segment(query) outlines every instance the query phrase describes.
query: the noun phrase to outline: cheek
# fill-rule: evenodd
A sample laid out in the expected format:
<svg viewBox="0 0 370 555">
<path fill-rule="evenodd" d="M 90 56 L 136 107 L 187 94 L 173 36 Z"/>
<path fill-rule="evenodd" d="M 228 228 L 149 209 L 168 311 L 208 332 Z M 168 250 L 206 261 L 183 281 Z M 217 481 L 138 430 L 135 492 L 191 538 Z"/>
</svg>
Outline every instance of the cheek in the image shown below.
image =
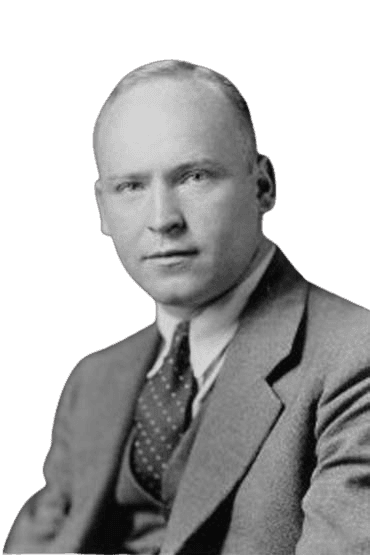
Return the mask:
<svg viewBox="0 0 370 555">
<path fill-rule="evenodd" d="M 107 217 L 110 230 L 115 237 L 124 239 L 125 238 L 135 234 L 138 223 L 138 219 L 137 215 L 140 214 L 140 210 L 135 210 L 134 208 L 126 207 L 121 202 L 109 199 L 106 206 L 107 210 Z"/>
<path fill-rule="evenodd" d="M 112 239 L 119 254 L 121 259 L 128 260 L 132 258 L 138 250 L 138 246 L 140 235 L 140 228 L 138 224 L 138 218 L 129 217 L 128 215 L 111 214 L 109 223 Z"/>
<path fill-rule="evenodd" d="M 189 212 L 189 217 L 190 227 L 197 239 L 217 251 L 223 251 L 227 249 L 235 250 L 241 244 L 245 244 L 249 237 L 253 240 L 257 231 L 258 223 L 258 212 L 256 204 L 253 200 L 252 195 L 243 194 L 237 195 L 233 194 L 227 194 L 211 199 L 206 199 L 206 202 L 198 203 Z M 227 257 L 227 252 L 222 253 Z"/>
</svg>

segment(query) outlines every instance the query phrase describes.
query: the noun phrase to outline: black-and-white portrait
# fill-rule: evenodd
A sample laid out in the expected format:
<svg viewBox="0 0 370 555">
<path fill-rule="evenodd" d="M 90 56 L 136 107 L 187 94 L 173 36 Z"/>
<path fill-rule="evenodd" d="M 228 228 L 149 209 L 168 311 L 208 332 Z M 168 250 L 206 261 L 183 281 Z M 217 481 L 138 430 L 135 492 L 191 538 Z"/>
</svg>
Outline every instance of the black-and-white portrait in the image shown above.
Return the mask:
<svg viewBox="0 0 370 555">
<path fill-rule="evenodd" d="M 164 60 L 140 66 L 123 77 L 104 103 L 94 124 L 93 149 L 98 175 L 94 189 L 103 235 L 108 236 L 126 273 L 155 303 L 155 321 L 132 335 L 82 358 L 66 381 L 55 415 L 51 446 L 44 465 L 45 486 L 25 503 L 12 526 L 4 553 L 246 554 L 369 553 L 370 549 L 369 508 L 370 451 L 369 434 L 370 404 L 370 319 L 368 310 L 306 280 L 277 244 L 263 232 L 264 217 L 275 207 L 277 190 L 274 163 L 257 147 L 257 130 L 245 97 L 230 79 L 213 69 L 182 60 Z"/>
<path fill-rule="evenodd" d="M 93 553 L 245 555 L 370 554 L 370 309 L 368 240 L 369 179 L 367 169 L 369 124 L 366 16 L 364 8 L 298 8 L 292 4 L 227 9 L 190 7 L 179 17 L 167 6 L 123 8 L 119 3 L 54 6 L 42 2 L 4 10 L 5 84 L 2 89 L 3 266 L 3 500 L 1 538 L 6 553 Z"/>
</svg>

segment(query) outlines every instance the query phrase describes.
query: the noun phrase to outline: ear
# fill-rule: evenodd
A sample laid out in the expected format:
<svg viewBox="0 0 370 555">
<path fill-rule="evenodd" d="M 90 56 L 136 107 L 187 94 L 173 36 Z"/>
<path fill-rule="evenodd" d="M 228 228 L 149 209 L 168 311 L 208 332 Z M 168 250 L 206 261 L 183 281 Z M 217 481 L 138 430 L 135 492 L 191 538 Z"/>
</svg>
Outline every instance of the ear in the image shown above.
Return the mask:
<svg viewBox="0 0 370 555">
<path fill-rule="evenodd" d="M 257 197 L 259 204 L 261 214 L 266 213 L 274 207 L 276 200 L 276 190 L 275 175 L 272 163 L 265 155 L 257 154 L 257 177 L 256 181 L 257 191 Z"/>
<path fill-rule="evenodd" d="M 104 204 L 102 185 L 99 179 L 95 183 L 95 194 L 98 207 L 100 216 L 101 224 L 101 229 L 102 233 L 108 236 L 111 236 L 109 229 L 108 221 L 106 215 Z"/>
</svg>

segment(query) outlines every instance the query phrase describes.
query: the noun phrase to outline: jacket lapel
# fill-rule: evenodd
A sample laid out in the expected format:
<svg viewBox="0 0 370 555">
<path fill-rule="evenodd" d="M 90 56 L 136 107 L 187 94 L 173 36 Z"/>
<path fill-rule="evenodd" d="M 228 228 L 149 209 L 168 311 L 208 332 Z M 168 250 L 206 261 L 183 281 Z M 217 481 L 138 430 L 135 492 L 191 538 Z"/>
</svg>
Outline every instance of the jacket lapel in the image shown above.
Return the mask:
<svg viewBox="0 0 370 555">
<path fill-rule="evenodd" d="M 245 310 L 239 331 L 231 344 L 221 373 L 217 381 L 197 435 L 172 511 L 162 553 L 175 553 L 214 511 L 248 470 L 283 409 L 283 404 L 267 383 L 266 378 L 277 365 L 290 354 L 304 310 L 308 285 L 290 265 L 279 250 L 273 260 L 269 269 Z"/>
<path fill-rule="evenodd" d="M 136 401 L 138 395 L 147 371 L 155 357 L 159 339 L 157 328 L 153 325 L 114 347 L 109 357 L 107 351 L 103 352 L 101 358 L 101 368 L 99 368 L 99 358 L 95 364 L 97 381 L 90 384 L 91 397 L 87 391 L 88 412 L 86 410 L 86 421 L 81 420 L 80 424 L 79 467 L 76 472 L 82 471 L 77 481 L 81 494 L 91 496 L 91 487 L 97 488 L 118 461 L 121 454 L 122 444 L 130 429 Z M 85 483 L 90 482 L 90 487 Z"/>
</svg>

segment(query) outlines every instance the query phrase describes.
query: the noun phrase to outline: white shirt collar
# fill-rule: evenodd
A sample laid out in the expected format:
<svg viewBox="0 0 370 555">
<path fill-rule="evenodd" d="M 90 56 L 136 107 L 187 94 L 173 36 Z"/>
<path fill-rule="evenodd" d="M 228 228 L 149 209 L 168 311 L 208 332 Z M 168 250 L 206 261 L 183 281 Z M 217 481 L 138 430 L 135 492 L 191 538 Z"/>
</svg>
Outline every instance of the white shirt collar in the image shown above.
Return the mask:
<svg viewBox="0 0 370 555">
<path fill-rule="evenodd" d="M 211 363 L 221 354 L 236 332 L 238 325 L 238 318 L 248 299 L 255 289 L 271 261 L 277 247 L 273 246 L 254 271 L 234 289 L 230 293 L 206 308 L 191 320 L 189 337 L 192 368 L 197 379 L 201 378 Z M 166 353 L 170 345 L 174 331 L 180 320 L 167 313 L 161 304 L 157 304 L 156 308 L 158 328 L 165 342 L 162 352 Z"/>
</svg>

